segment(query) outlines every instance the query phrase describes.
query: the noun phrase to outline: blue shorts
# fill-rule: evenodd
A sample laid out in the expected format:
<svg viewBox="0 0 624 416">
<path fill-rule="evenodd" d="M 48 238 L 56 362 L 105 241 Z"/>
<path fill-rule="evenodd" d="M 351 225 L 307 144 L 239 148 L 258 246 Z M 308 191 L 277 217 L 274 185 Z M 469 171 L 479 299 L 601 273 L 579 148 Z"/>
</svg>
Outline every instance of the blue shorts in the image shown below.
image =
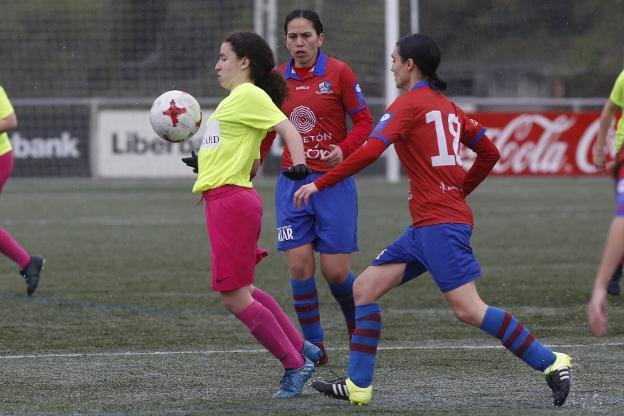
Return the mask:
<svg viewBox="0 0 624 416">
<path fill-rule="evenodd" d="M 284 251 L 311 243 L 317 252 L 332 254 L 337 253 L 350 253 L 358 250 L 357 237 L 358 200 L 355 180 L 350 177 L 329 188 L 315 194 L 310 199 L 309 204 L 296 208 L 293 201 L 294 193 L 303 185 L 314 182 L 323 173 L 312 173 L 307 178 L 297 181 L 293 181 L 280 174 L 277 182 L 275 194 L 277 238 L 277 250 Z"/>
<path fill-rule="evenodd" d="M 473 254 L 470 242 L 472 227 L 465 224 L 440 224 L 428 226 L 418 227 L 411 226 L 396 240 L 378 255 L 376 259 L 370 264 L 374 266 L 396 263 L 406 263 L 406 268 L 401 284 L 413 279 L 427 271 L 431 273 L 436 284 L 443 293 L 448 292 L 480 277 L 480 266 Z"/>
<path fill-rule="evenodd" d="M 624 217 L 624 177 L 618 177 L 616 184 L 616 191 L 615 196 L 616 208 L 615 217 Z"/>
</svg>

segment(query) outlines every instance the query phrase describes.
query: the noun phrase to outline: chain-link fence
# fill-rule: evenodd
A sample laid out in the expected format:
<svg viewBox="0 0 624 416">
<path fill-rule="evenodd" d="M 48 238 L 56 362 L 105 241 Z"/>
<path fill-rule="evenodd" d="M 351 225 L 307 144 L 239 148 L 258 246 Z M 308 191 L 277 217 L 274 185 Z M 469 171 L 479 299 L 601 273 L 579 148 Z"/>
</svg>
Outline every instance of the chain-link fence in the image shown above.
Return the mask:
<svg viewBox="0 0 624 416">
<path fill-rule="evenodd" d="M 185 89 L 199 96 L 223 96 L 212 72 L 219 45 L 225 34 L 237 30 L 253 30 L 253 0 L 94 0 L 25 0 L 18 2 L 3 0 L 0 30 L 0 82 L 15 97 L 84 97 L 97 96 L 118 97 L 153 96 L 156 92 L 174 88 Z M 441 74 L 450 80 L 450 95 L 493 96 L 563 96 L 584 97 L 605 95 L 622 63 L 622 17 L 624 10 L 624 0 L 607 0 L 597 3 L 578 0 L 539 0 L 489 1 L 425 0 L 418 2 L 420 30 L 433 36 L 439 41 L 443 54 Z M 319 10 L 326 30 L 325 51 L 346 61 L 354 68 L 368 96 L 383 96 L 383 74 L 388 57 L 384 47 L 384 5 L 382 0 L 317 0 L 305 1 L 277 0 L 277 17 L 280 36 L 283 18 L 293 7 L 309 7 Z M 402 0 L 400 4 L 400 34 L 410 32 L 410 1 Z M 287 55 L 280 38 L 278 61 L 286 60 Z"/>
<path fill-rule="evenodd" d="M 19 2 L 0 1 L 2 23 L 0 27 L 0 81 L 15 104 L 20 122 L 20 128 L 11 134 L 17 159 L 28 159 L 29 164 L 16 164 L 16 175 L 91 175 L 98 146 L 99 108 L 147 108 L 150 100 L 166 90 L 179 89 L 193 93 L 207 108 L 227 93 L 217 83 L 213 70 L 221 41 L 228 32 L 254 29 L 254 0 L 98 0 L 23 0 Z M 441 76 L 449 82 L 448 94 L 469 106 L 478 102 L 491 109 L 522 102 L 525 109 L 553 106 L 543 99 L 558 99 L 559 108 L 599 107 L 601 99 L 581 100 L 588 97 L 606 97 L 622 65 L 622 16 L 624 0 L 605 0 L 599 3 L 576 0 L 470 0 L 423 0 L 416 2 L 401 0 L 398 25 L 401 36 L 410 33 L 411 4 L 418 3 L 419 30 L 437 39 L 442 51 Z M 281 37 L 284 16 L 294 8 L 312 8 L 320 13 L 325 29 L 324 52 L 347 62 L 355 71 L 375 119 L 384 109 L 384 78 L 389 58 L 384 39 L 384 2 L 380 0 L 277 0 L 277 63 L 289 58 Z M 137 143 L 148 131 L 132 131 L 130 122 L 123 134 L 127 143 Z"/>
</svg>

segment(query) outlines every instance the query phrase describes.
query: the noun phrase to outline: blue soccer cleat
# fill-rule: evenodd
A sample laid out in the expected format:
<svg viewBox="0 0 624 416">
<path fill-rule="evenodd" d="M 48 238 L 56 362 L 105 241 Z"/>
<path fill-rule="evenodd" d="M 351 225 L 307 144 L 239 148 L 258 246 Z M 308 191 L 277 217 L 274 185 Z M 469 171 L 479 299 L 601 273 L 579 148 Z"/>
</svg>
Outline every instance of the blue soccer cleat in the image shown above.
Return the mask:
<svg viewBox="0 0 624 416">
<path fill-rule="evenodd" d="M 309 358 L 304 357 L 305 362 L 301 367 L 294 369 L 286 369 L 280 383 L 280 390 L 271 397 L 279 399 L 293 398 L 300 395 L 306 382 L 311 378 L 315 371 L 315 365 Z"/>
<path fill-rule="evenodd" d="M 324 356 L 326 356 L 325 352 L 318 346 L 308 341 L 304 341 L 304 345 L 301 354 L 310 360 L 317 366 L 321 365 L 320 362 Z"/>
</svg>

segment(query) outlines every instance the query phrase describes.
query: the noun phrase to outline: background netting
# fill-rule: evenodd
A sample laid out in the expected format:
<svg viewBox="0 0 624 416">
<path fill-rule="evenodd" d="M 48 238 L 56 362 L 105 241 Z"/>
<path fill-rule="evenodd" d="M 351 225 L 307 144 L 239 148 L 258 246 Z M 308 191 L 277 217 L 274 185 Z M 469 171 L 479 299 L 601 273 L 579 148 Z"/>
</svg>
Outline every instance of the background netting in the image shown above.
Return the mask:
<svg viewBox="0 0 624 416">
<path fill-rule="evenodd" d="M 3 1 L 0 52 L 3 62 L 0 68 L 0 81 L 16 97 L 118 97 L 153 96 L 154 92 L 174 88 L 186 89 L 200 96 L 223 96 L 212 72 L 219 45 L 225 34 L 237 30 L 253 30 L 253 0 L 210 1 L 182 0 L 101 0 L 96 2 L 79 0 L 26 0 L 18 2 Z M 584 97 L 605 95 L 622 63 L 622 30 L 623 0 L 606 0 L 597 4 L 580 0 L 470 1 L 420 1 L 420 30 L 437 38 L 443 52 L 441 75 L 450 79 L 450 95 L 497 96 L 565 96 Z M 368 96 L 383 96 L 383 72 L 388 58 L 384 50 L 384 4 L 379 0 L 303 1 L 279 0 L 277 18 L 280 37 L 283 18 L 294 7 L 307 7 L 319 10 L 326 30 L 325 51 L 349 63 L 355 70 Z M 400 35 L 409 34 L 409 1 L 400 1 L 401 12 Z M 287 55 L 280 38 L 278 56 L 280 63 Z"/>
<path fill-rule="evenodd" d="M 0 81 L 13 101 L 20 120 L 20 129 L 12 134 L 17 158 L 30 162 L 16 164 L 15 175 L 92 175 L 98 153 L 96 127 L 98 114 L 105 108 L 148 108 L 154 97 L 169 89 L 185 90 L 198 97 L 205 109 L 227 94 L 217 83 L 213 70 L 221 40 L 231 31 L 252 31 L 254 27 L 254 0 L 98 0 L 24 0 L 17 2 L 0 0 L 2 23 L 0 27 Z M 624 10 L 624 0 L 607 0 L 597 3 L 575 0 L 473 1 L 437 0 L 418 2 L 420 31 L 432 35 L 438 42 L 442 52 L 441 76 L 449 82 L 448 95 L 457 98 L 523 98 L 528 99 L 601 97 L 603 102 L 622 66 L 622 17 Z M 377 0 L 319 0 L 305 1 L 277 0 L 277 63 L 289 58 L 282 40 L 282 21 L 292 8 L 312 8 L 319 12 L 325 28 L 324 52 L 347 62 L 354 70 L 376 120 L 385 108 L 385 77 L 389 59 L 384 37 L 384 2 Z M 410 33 L 410 1 L 401 0 L 400 5 L 399 32 L 401 36 Z M 266 173 L 276 173 L 277 163 L 266 163 Z M 124 131 L 123 136 L 137 136 L 140 143 L 142 132 Z M 530 109 L 535 101 L 525 101 Z M 495 101 L 490 107 L 501 108 Z M 576 105 L 563 102 L 562 107 Z"/>
</svg>

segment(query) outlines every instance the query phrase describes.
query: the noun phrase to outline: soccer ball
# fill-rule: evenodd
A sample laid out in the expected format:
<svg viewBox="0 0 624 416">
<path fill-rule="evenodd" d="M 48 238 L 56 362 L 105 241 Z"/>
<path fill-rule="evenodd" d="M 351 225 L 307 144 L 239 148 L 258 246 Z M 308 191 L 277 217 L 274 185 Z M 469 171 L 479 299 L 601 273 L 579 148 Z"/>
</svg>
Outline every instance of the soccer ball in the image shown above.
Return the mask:
<svg viewBox="0 0 624 416">
<path fill-rule="evenodd" d="M 152 127 L 158 136 L 167 141 L 177 143 L 185 141 L 191 138 L 198 130 L 201 124 L 202 118 L 201 110 L 198 102 L 193 96 L 185 92 L 176 90 L 172 90 L 164 93 L 155 100 L 150 111 L 150 120 Z"/>
</svg>

